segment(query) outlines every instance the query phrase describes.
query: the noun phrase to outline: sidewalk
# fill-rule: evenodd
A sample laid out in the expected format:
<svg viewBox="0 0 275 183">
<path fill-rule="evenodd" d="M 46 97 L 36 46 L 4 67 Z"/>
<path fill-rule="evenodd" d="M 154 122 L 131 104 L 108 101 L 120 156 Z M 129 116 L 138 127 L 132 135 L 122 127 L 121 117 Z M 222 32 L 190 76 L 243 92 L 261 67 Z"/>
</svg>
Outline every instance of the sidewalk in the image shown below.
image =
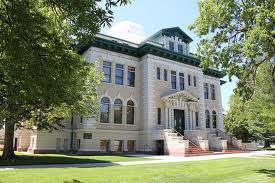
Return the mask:
<svg viewBox="0 0 275 183">
<path fill-rule="evenodd" d="M 6 166 L 0 166 L 0 170 L 7 170 L 24 169 L 45 168 L 80 168 L 99 167 L 116 166 L 137 165 L 145 164 L 166 163 L 181 162 L 196 161 L 211 160 L 215 159 L 234 158 L 250 158 L 259 156 L 270 155 L 275 155 L 275 151 L 257 151 L 253 152 L 244 153 L 232 154 L 227 154 L 200 156 L 187 157 L 171 156 L 164 156 L 144 155 L 140 154 L 134 155 L 132 156 L 150 158 L 154 158 L 157 160 L 141 161 L 124 162 L 104 163 L 97 163 L 75 164 L 61 164 L 41 165 L 28 165 Z"/>
</svg>

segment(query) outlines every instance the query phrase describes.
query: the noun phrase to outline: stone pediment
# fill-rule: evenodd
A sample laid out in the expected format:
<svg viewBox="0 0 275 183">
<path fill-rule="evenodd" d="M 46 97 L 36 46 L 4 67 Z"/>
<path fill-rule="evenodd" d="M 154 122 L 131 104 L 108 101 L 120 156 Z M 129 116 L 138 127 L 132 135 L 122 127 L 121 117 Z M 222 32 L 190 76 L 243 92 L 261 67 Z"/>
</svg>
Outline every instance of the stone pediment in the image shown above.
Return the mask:
<svg viewBox="0 0 275 183">
<path fill-rule="evenodd" d="M 186 102 L 197 102 L 198 100 L 198 99 L 186 91 L 185 90 L 181 90 L 183 91 L 180 91 L 170 94 L 165 95 L 160 98 L 164 101 L 168 101 L 181 99 L 185 101 Z"/>
</svg>

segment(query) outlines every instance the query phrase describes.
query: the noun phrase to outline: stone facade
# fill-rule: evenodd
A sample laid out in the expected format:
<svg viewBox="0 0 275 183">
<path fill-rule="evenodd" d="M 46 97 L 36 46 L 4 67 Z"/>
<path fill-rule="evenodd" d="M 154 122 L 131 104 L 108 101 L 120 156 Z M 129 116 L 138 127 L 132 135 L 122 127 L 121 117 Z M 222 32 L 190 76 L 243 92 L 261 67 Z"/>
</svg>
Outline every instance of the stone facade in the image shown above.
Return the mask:
<svg viewBox="0 0 275 183">
<path fill-rule="evenodd" d="M 162 153 L 169 154 L 175 149 L 181 149 L 185 152 L 188 147 L 188 140 L 207 150 L 210 148 L 214 149 L 221 148 L 224 143 L 218 138 L 213 137 L 217 129 L 223 130 L 223 113 L 221 97 L 220 78 L 217 71 L 210 70 L 206 72 L 199 67 L 199 60 L 189 53 L 189 43 L 193 40 L 177 28 L 171 28 L 169 29 L 164 29 L 143 42 L 139 45 L 122 40 L 100 34 L 96 35 L 99 41 L 87 47 L 81 53 L 86 59 L 88 63 L 98 63 L 98 71 L 102 70 L 104 61 L 111 63 L 111 78 L 109 83 L 103 82 L 101 87 L 98 90 L 100 96 L 99 101 L 104 98 L 109 99 L 109 114 L 107 123 L 101 123 L 100 116 L 93 116 L 81 117 L 76 115 L 64 122 L 66 127 L 60 131 L 49 132 L 41 131 L 34 131 L 30 132 L 25 130 L 19 131 L 19 145 L 18 149 L 27 150 L 35 153 L 46 152 L 53 152 L 76 151 L 83 154 L 92 153 L 119 152 L 135 152 Z M 121 124 L 114 123 L 115 116 L 114 111 L 115 108 L 114 103 L 116 99 L 122 100 L 122 115 Z M 134 124 L 127 124 L 127 102 L 131 100 L 134 104 Z M 179 140 L 176 142 L 166 132 L 167 129 L 173 129 L 186 136 L 184 141 Z M 116 68 L 117 64 L 123 65 L 123 84 L 116 84 Z M 128 66 L 135 68 L 134 87 L 128 85 Z M 204 83 L 208 83 L 208 99 L 205 99 L 205 94 Z M 210 114 L 208 118 L 209 126 L 206 125 L 206 109 Z M 214 98 L 210 99 L 213 91 Z M 215 116 L 211 114 L 215 110 Z M 210 85 L 214 88 L 212 92 Z M 170 47 L 174 44 L 174 48 Z"/>
</svg>

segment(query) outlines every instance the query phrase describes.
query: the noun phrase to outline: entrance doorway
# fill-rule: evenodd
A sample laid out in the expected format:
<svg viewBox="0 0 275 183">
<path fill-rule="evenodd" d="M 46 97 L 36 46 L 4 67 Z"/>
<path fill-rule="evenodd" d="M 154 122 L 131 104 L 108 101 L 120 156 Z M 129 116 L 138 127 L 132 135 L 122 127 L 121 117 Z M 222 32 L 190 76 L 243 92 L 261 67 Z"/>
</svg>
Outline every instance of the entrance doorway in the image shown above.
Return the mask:
<svg viewBox="0 0 275 183">
<path fill-rule="evenodd" d="M 156 151 L 157 155 L 164 155 L 164 140 L 156 140 Z"/>
<path fill-rule="evenodd" d="M 174 123 L 175 127 L 174 125 L 175 130 L 182 134 L 183 135 L 184 135 L 185 125 L 185 114 L 184 110 L 180 110 L 174 109 L 174 117 L 175 125 Z"/>
</svg>

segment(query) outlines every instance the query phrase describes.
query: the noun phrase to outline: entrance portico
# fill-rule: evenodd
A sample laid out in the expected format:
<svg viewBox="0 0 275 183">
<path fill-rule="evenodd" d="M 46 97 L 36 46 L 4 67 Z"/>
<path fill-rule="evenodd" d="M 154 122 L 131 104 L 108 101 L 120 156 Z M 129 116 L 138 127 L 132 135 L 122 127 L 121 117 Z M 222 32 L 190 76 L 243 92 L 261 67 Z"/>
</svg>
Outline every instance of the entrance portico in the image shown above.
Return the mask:
<svg viewBox="0 0 275 183">
<path fill-rule="evenodd" d="M 195 112 L 198 112 L 198 99 L 196 98 L 186 91 L 182 90 L 184 91 L 181 91 L 164 96 L 160 99 L 165 103 L 165 128 L 173 128 L 177 130 L 181 133 L 183 133 L 185 129 L 186 130 L 192 130 L 196 128 Z"/>
</svg>

